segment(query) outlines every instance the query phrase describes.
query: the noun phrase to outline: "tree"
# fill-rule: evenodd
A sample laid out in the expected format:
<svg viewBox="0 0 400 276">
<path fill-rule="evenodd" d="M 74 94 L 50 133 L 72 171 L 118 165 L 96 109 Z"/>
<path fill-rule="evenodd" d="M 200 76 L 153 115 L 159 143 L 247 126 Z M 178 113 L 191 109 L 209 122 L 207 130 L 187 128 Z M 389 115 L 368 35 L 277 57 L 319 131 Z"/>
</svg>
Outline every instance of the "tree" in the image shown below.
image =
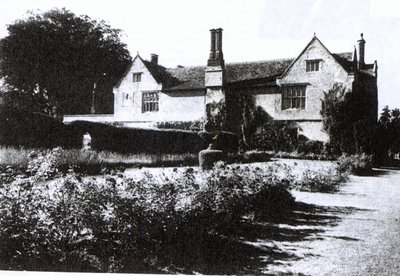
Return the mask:
<svg viewBox="0 0 400 276">
<path fill-rule="evenodd" d="M 120 41 L 121 31 L 112 28 L 103 21 L 93 20 L 87 16 L 78 16 L 65 9 L 60 10 L 56 9 L 40 14 L 29 14 L 26 19 L 19 20 L 8 26 L 8 35 L 0 41 L 0 75 L 10 87 L 36 102 L 48 102 L 58 108 L 58 113 L 65 114 L 90 113 L 93 87 L 96 82 L 96 108 L 101 112 L 111 112 L 112 104 L 104 101 L 113 97 L 111 91 L 112 87 L 123 74 L 131 62 L 131 58 L 125 44 Z"/>
<path fill-rule="evenodd" d="M 370 110 L 365 107 L 365 92 L 360 88 L 350 91 L 344 85 L 336 82 L 327 93 L 324 93 L 324 98 L 322 102 L 323 106 L 321 113 L 323 120 L 323 124 L 324 130 L 328 132 L 331 150 L 333 154 L 337 154 L 346 153 L 350 154 L 359 153 L 371 153 L 372 149 L 372 139 L 374 134 L 375 122 L 371 118 Z"/>
</svg>

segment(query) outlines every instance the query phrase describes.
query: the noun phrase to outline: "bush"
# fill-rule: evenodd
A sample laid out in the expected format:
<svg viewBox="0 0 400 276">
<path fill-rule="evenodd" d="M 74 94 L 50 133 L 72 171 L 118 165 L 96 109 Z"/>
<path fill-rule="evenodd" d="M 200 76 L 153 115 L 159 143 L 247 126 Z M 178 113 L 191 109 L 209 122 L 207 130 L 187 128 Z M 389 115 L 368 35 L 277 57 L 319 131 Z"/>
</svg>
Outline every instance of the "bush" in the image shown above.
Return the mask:
<svg viewBox="0 0 400 276">
<path fill-rule="evenodd" d="M 177 129 L 184 130 L 199 131 L 203 129 L 203 122 L 200 120 L 196 120 L 198 121 L 187 121 L 167 122 L 159 122 L 156 124 L 157 128 L 162 129 Z"/>
<path fill-rule="evenodd" d="M 83 134 L 87 132 L 91 135 L 92 141 L 92 149 L 104 151 L 108 151 L 130 153 L 197 153 L 208 146 L 203 141 L 196 132 L 180 130 L 168 130 L 142 129 L 115 127 L 110 125 L 81 121 L 77 121 L 72 123 L 68 126 L 77 137 L 73 137 L 74 140 L 78 138 L 82 141 Z"/>
<path fill-rule="evenodd" d="M 370 175 L 372 172 L 372 157 L 373 156 L 362 153 L 364 154 L 359 154 L 347 156 L 345 155 L 341 156 L 337 161 L 337 168 L 340 173 L 348 173 L 356 175 Z"/>
<path fill-rule="evenodd" d="M 317 141 L 307 140 L 305 141 L 300 141 L 297 148 L 298 153 L 311 154 L 309 153 L 317 154 L 317 155 L 322 153 L 323 151 L 324 143 L 320 141 Z"/>
<path fill-rule="evenodd" d="M 265 162 L 270 161 L 271 157 L 271 154 L 267 152 L 263 151 L 246 151 L 248 152 L 243 153 L 240 162 L 247 163 L 261 162 Z"/>
<path fill-rule="evenodd" d="M 57 139 L 54 139 L 54 133 L 60 132 L 63 126 L 61 122 L 51 117 L 37 113 L 28 113 L 15 109 L 4 109 L 0 107 L 0 145 L 5 146 L 21 146 L 31 148 L 45 147 L 50 148 L 58 146 Z"/>
<path fill-rule="evenodd" d="M 96 180 L 87 178 L 83 179 L 72 173 L 51 183 L 38 181 L 36 175 L 23 179 L 16 179 L 0 187 L 0 269 L 70 271 L 87 271 L 152 273 L 160 272 L 159 268 L 168 267 L 168 272 L 192 272 L 191 267 L 202 256 L 207 256 L 214 251 L 203 244 L 212 237 L 223 239 L 222 237 L 235 238 L 235 227 L 244 220 L 244 216 L 265 220 L 290 212 L 294 199 L 287 190 L 290 184 L 283 166 L 274 166 L 266 170 L 247 167 L 231 167 L 219 162 L 214 169 L 204 173 L 197 173 L 192 169 L 157 176 L 144 172 L 142 177 L 135 180 L 108 176 Z"/>
<path fill-rule="evenodd" d="M 208 170 L 212 168 L 213 168 L 214 164 L 219 161 L 226 161 L 226 155 L 223 151 L 219 150 L 210 149 L 206 149 L 199 152 L 199 167 L 203 170 Z"/>
<path fill-rule="evenodd" d="M 308 169 L 303 172 L 302 178 L 294 182 L 294 189 L 302 191 L 313 192 L 330 193 L 338 191 L 341 184 L 345 179 L 347 177 L 336 170 L 323 170 L 313 171 Z"/>
<path fill-rule="evenodd" d="M 8 110 L 1 110 L 0 113 L 0 145 L 33 148 L 46 148 L 50 149 L 55 147 L 72 148 L 82 148 L 82 136 L 87 132 L 91 135 L 92 141 L 92 148 L 99 151 L 102 150 L 129 153 L 197 153 L 208 146 L 203 141 L 194 131 L 174 130 L 140 129 L 117 127 L 105 124 L 82 121 L 77 121 L 67 125 L 62 124 L 61 122 L 51 117 L 36 113 L 28 114 L 15 110 L 12 112 Z"/>
</svg>

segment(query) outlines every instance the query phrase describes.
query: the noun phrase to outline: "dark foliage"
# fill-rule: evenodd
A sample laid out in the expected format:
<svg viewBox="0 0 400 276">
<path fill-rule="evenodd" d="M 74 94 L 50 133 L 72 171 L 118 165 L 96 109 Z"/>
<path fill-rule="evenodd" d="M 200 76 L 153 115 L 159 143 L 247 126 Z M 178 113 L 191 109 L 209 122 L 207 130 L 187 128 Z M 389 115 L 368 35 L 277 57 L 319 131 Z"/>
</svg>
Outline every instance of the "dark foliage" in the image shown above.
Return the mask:
<svg viewBox="0 0 400 276">
<path fill-rule="evenodd" d="M 116 127 L 104 124 L 80 121 L 69 124 L 66 129 L 71 133 L 78 136 L 80 140 L 83 134 L 88 132 L 92 139 L 92 148 L 96 150 L 102 150 L 118 152 L 135 153 L 196 153 L 208 147 L 196 132 L 180 130 L 139 129 Z"/>
<path fill-rule="evenodd" d="M 87 122 L 76 122 L 66 125 L 59 121 L 51 117 L 37 113 L 28 113 L 13 109 L 0 109 L 0 144 L 6 146 L 22 146 L 32 148 L 51 148 L 59 146 L 66 148 L 82 148 L 82 138 L 85 133 L 90 133 L 92 140 L 92 148 L 96 150 L 101 150 L 126 153 L 197 153 L 201 150 L 207 147 L 203 139 L 195 132 L 179 130 L 167 130 L 137 129 L 116 127 L 104 124 Z"/>
<path fill-rule="evenodd" d="M 254 99 L 251 94 L 237 93 L 238 94 L 233 93 L 230 95 L 229 108 L 227 111 L 228 121 L 228 125 L 233 132 L 238 133 L 239 137 L 239 147 L 242 151 L 253 150 L 293 151 L 296 150 L 298 144 L 297 137 L 297 127 L 294 123 L 286 121 L 276 121 L 260 106 L 255 106 Z"/>
<path fill-rule="evenodd" d="M 357 155 L 345 156 L 341 156 L 337 161 L 337 168 L 338 172 L 343 174 L 347 173 L 357 175 L 371 175 L 372 173 L 372 168 L 373 162 L 372 157 L 371 155 L 361 154 L 355 154 Z"/>
<path fill-rule="evenodd" d="M 298 153 L 303 154 L 308 154 L 312 153 L 317 154 L 322 154 L 324 151 L 324 143 L 320 141 L 311 141 L 304 137 L 303 139 L 299 139 L 299 141 L 297 149 Z"/>
<path fill-rule="evenodd" d="M 377 163 L 382 165 L 394 165 L 398 166 L 398 162 L 396 165 L 396 160 L 394 160 L 394 155 L 400 152 L 400 110 L 396 108 L 391 110 L 387 105 L 383 109 L 379 119 L 375 134 L 374 143 L 375 155 Z"/>
<path fill-rule="evenodd" d="M 93 87 L 96 82 L 96 107 L 98 112 L 112 113 L 113 102 L 112 87 L 125 71 L 131 60 L 125 45 L 120 41 L 120 30 L 112 28 L 103 21 L 96 21 L 86 16 L 78 16 L 65 9 L 60 10 L 56 9 L 40 14 L 31 14 L 25 19 L 19 20 L 8 26 L 8 35 L 0 41 L 0 57 L 1 61 L 0 74 L 12 90 L 17 90 L 26 98 L 37 104 L 40 111 L 49 114 L 48 110 L 40 107 L 45 102 L 57 107 L 57 112 L 63 114 L 90 113 Z"/>
<path fill-rule="evenodd" d="M 171 122 L 161 122 L 157 123 L 157 128 L 162 129 L 177 129 L 186 130 L 199 131 L 203 129 L 203 122 L 199 120 L 200 121 L 193 121 L 185 122 L 187 121 Z"/>
<path fill-rule="evenodd" d="M 338 156 L 344 153 L 348 154 L 361 153 L 372 153 L 372 141 L 376 118 L 372 118 L 371 111 L 365 101 L 364 89 L 355 87 L 352 92 L 348 91 L 342 84 L 334 84 L 332 88 L 325 94 L 323 101 L 323 107 L 321 114 L 323 118 L 324 128 L 329 135 L 329 139 L 330 153 Z"/>
</svg>

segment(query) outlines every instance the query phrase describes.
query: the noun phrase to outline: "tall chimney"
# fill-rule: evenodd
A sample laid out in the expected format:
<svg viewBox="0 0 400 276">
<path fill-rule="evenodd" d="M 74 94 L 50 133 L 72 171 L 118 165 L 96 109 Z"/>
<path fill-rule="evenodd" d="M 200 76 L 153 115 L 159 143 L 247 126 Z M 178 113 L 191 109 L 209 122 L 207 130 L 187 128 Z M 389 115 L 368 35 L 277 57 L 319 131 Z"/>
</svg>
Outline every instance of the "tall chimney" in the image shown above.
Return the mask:
<svg viewBox="0 0 400 276">
<path fill-rule="evenodd" d="M 210 51 L 209 60 L 208 58 L 208 63 L 213 60 L 215 59 L 216 51 L 215 43 L 216 39 L 216 33 L 215 29 L 211 29 L 210 31 L 211 37 L 210 41 L 211 41 Z"/>
<path fill-rule="evenodd" d="M 364 39 L 363 38 L 363 33 L 361 33 L 361 39 L 357 41 L 358 43 L 358 69 L 362 69 L 364 67 L 365 63 L 365 43 L 366 43 Z"/>
<path fill-rule="evenodd" d="M 151 63 L 156 64 L 158 64 L 158 55 L 156 54 L 152 54 L 150 55 L 151 57 Z"/>
<path fill-rule="evenodd" d="M 221 60 L 223 60 L 222 43 L 222 28 L 218 28 L 217 30 L 216 28 L 216 59 Z"/>
<path fill-rule="evenodd" d="M 207 66 L 224 66 L 223 54 L 222 49 L 222 28 L 217 28 L 219 29 L 212 29 L 210 30 L 211 36 L 211 40 L 210 55 L 207 64 Z"/>
<path fill-rule="evenodd" d="M 354 46 L 354 49 L 352 59 L 353 67 L 353 71 L 356 71 L 358 68 L 358 59 L 357 54 L 358 56 L 356 46 Z"/>
</svg>

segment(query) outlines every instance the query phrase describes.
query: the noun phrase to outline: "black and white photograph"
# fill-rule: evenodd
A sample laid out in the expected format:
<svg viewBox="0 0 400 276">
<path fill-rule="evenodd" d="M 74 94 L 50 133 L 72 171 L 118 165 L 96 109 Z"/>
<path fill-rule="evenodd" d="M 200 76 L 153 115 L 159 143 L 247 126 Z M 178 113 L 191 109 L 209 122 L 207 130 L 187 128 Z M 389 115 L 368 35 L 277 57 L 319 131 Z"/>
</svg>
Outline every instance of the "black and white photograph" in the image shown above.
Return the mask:
<svg viewBox="0 0 400 276">
<path fill-rule="evenodd" d="M 131 0 L 3 0 L 0 7 L 0 275 L 135 275 L 140 274 L 221 275 L 400 275 L 400 3 L 394 0 Z"/>
</svg>

